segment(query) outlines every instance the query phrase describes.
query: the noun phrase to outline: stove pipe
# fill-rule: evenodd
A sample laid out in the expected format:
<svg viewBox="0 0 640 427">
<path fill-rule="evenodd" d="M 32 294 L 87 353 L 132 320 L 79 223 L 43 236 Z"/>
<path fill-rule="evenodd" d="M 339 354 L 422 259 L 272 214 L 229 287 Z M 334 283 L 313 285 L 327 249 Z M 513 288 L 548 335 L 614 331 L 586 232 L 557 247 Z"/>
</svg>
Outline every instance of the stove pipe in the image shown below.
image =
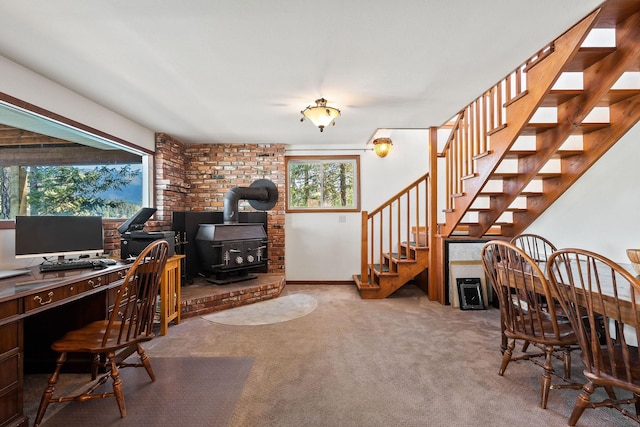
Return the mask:
<svg viewBox="0 0 640 427">
<path fill-rule="evenodd" d="M 249 200 L 250 205 L 257 210 L 269 210 L 276 204 L 278 197 L 277 187 L 270 180 L 262 179 L 252 183 L 250 187 L 234 187 L 225 194 L 223 201 L 223 216 L 224 224 L 238 224 L 238 202 L 240 199 Z"/>
</svg>

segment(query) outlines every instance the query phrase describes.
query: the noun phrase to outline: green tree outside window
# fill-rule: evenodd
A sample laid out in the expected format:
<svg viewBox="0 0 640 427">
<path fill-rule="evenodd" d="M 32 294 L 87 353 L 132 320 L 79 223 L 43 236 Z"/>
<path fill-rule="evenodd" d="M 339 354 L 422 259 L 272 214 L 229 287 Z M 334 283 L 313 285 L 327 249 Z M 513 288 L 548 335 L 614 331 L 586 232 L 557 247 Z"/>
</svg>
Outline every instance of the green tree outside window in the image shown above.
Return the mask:
<svg viewBox="0 0 640 427">
<path fill-rule="evenodd" d="M 287 211 L 301 211 L 305 212 L 314 211 L 359 211 L 359 156 L 341 156 L 327 157 L 313 156 L 295 157 L 286 158 L 288 186 Z"/>
</svg>

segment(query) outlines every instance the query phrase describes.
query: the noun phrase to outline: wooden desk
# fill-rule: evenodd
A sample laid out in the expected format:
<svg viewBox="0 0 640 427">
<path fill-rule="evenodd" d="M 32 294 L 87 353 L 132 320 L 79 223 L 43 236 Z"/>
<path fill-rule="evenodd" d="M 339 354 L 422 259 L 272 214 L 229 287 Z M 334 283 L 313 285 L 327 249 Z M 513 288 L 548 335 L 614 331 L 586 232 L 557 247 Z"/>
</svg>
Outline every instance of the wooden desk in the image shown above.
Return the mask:
<svg viewBox="0 0 640 427">
<path fill-rule="evenodd" d="M 160 335 L 166 335 L 169 322 L 175 320 L 176 325 L 180 323 L 181 297 L 180 291 L 181 287 L 181 263 L 185 255 L 176 254 L 168 259 L 162 277 L 160 292 Z"/>
<path fill-rule="evenodd" d="M 119 263 L 101 270 L 83 269 L 41 273 L 37 267 L 31 268 L 31 274 L 0 280 L 0 427 L 18 426 L 28 427 L 29 421 L 23 414 L 24 364 L 24 350 L 25 344 L 24 323 L 27 318 L 57 308 L 63 308 L 68 304 L 74 307 L 83 307 L 83 304 L 71 304 L 85 299 L 94 301 L 99 300 L 101 304 L 91 304 L 84 310 L 92 310 L 86 315 L 96 319 L 105 318 L 108 311 L 110 289 L 114 289 L 119 286 L 129 267 L 127 263 Z M 40 337 L 28 337 L 31 341 Z"/>
</svg>

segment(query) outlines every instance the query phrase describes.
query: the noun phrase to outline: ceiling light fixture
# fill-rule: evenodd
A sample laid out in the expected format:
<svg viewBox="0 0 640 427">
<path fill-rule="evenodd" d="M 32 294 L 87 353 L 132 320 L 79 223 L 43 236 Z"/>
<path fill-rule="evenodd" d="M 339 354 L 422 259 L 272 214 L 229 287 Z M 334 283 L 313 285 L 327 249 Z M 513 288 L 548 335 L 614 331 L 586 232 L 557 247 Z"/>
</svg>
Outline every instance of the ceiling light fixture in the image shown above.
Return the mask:
<svg viewBox="0 0 640 427">
<path fill-rule="evenodd" d="M 309 120 L 323 132 L 325 127 L 331 125 L 335 125 L 334 121 L 340 114 L 340 110 L 326 105 L 327 100 L 323 98 L 315 100 L 316 106 L 307 106 L 301 113 L 303 116 L 301 123 L 305 118 Z"/>
<path fill-rule="evenodd" d="M 374 150 L 377 155 L 382 158 L 387 156 L 390 151 L 392 145 L 392 140 L 389 138 L 377 138 L 373 140 Z"/>
</svg>

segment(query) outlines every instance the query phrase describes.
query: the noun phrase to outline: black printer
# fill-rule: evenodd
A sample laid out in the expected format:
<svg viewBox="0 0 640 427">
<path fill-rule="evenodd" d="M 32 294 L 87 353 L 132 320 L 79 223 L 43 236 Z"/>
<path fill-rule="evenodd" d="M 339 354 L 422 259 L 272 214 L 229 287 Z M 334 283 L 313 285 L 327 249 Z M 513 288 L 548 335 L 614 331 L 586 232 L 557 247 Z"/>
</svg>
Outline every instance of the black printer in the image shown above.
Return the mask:
<svg viewBox="0 0 640 427">
<path fill-rule="evenodd" d="M 173 256 L 175 251 L 175 231 L 162 231 L 152 232 L 143 230 L 146 222 L 156 211 L 156 208 L 149 208 L 145 207 L 140 209 L 136 214 L 122 224 L 118 229 L 121 236 L 120 245 L 121 259 L 126 259 L 136 257 L 151 243 L 156 240 L 162 239 L 168 242 L 169 246 L 169 257 Z"/>
</svg>

